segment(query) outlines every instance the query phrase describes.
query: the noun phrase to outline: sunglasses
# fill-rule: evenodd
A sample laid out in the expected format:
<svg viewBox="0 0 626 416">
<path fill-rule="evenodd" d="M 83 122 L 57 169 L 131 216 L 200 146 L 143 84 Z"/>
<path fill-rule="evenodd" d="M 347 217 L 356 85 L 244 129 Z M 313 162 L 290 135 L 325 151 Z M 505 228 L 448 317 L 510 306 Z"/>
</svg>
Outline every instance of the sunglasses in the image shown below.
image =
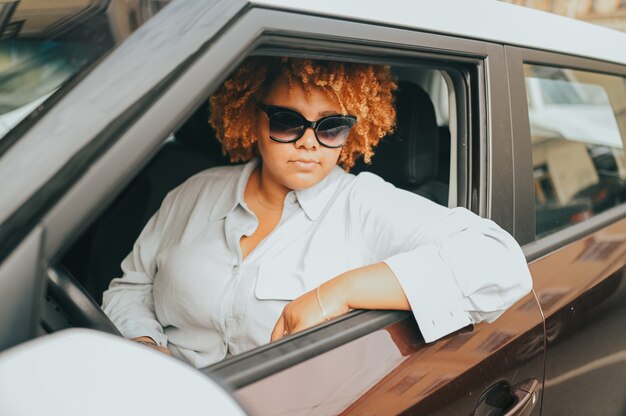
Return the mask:
<svg viewBox="0 0 626 416">
<path fill-rule="evenodd" d="M 259 109 L 266 113 L 269 119 L 269 133 L 272 140 L 282 143 L 291 143 L 300 139 L 308 128 L 312 128 L 319 144 L 329 148 L 338 148 L 344 145 L 351 129 L 356 122 L 357 118 L 351 115 L 329 115 L 312 122 L 296 111 L 286 108 L 272 105 L 258 104 Z"/>
</svg>

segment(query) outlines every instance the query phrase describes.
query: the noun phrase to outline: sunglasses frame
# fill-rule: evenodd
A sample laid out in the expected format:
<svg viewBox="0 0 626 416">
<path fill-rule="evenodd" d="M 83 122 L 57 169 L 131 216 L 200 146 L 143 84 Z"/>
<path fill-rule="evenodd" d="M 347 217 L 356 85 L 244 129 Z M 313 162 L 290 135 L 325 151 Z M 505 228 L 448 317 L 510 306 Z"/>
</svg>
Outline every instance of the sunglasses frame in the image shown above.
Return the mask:
<svg viewBox="0 0 626 416">
<path fill-rule="evenodd" d="M 303 115 L 296 111 L 288 108 L 277 106 L 259 103 L 258 108 L 266 114 L 270 120 L 273 115 L 279 112 L 288 112 L 296 115 L 302 119 L 304 128 L 301 134 L 296 137 L 296 138 L 288 140 L 280 140 L 269 134 L 270 139 L 280 143 L 292 143 L 298 141 L 304 134 L 308 128 L 312 128 L 317 142 L 322 146 L 329 148 L 340 148 L 344 146 L 345 142 L 337 146 L 332 146 L 325 144 L 319 139 L 317 129 L 320 124 L 321 123 L 326 120 L 335 118 L 350 119 L 354 123 L 350 126 L 350 130 L 357 121 L 357 117 L 352 115 L 344 115 L 336 114 L 325 116 L 315 121 L 311 121 L 305 118 Z"/>
</svg>

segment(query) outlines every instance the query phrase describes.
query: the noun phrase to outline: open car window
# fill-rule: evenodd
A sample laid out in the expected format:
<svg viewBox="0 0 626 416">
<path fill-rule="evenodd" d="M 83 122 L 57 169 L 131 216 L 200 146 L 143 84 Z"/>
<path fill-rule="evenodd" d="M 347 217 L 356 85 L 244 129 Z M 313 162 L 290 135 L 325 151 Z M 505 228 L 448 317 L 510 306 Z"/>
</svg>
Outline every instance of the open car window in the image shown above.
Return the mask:
<svg viewBox="0 0 626 416">
<path fill-rule="evenodd" d="M 209 168 L 231 164 L 227 156 L 223 155 L 221 147 L 208 123 L 209 107 L 206 102 L 195 110 L 188 120 L 165 141 L 157 154 L 85 234 L 65 258 L 64 264 L 99 303 L 112 278 L 121 276 L 120 262 L 132 249 L 132 245 L 143 227 L 160 206 L 163 199 L 168 192 L 196 173 Z M 370 166 L 360 161 L 350 172 L 357 174 L 362 171 L 370 171 L 378 174 L 398 187 L 420 194 L 442 205 L 449 205 L 450 152 L 452 147 L 448 115 L 436 121 L 434 109 L 448 106 L 447 83 L 439 70 L 424 68 L 402 68 L 396 72 L 400 87 L 398 94 L 403 101 L 397 104 L 399 116 L 404 125 L 399 125 L 399 132 L 383 139 Z M 412 175 L 394 163 L 400 155 L 405 154 L 405 163 L 412 163 L 410 151 L 426 156 L 435 162 Z M 432 115 L 419 125 L 412 126 L 410 120 L 415 117 L 416 105 L 427 106 Z M 410 150 L 410 143 L 417 140 L 424 144 L 419 149 Z M 411 97 L 417 92 L 423 94 L 415 98 Z"/>
<path fill-rule="evenodd" d="M 186 122 L 165 140 L 157 153 L 120 194 L 66 253 L 61 262 L 68 275 L 87 291 L 97 304 L 102 303 L 102 295 L 112 278 L 123 276 L 119 265 L 132 249 L 134 242 L 148 220 L 157 210 L 168 192 L 198 172 L 214 167 L 232 164 L 223 154 L 221 147 L 208 123 L 209 107 L 206 100 L 190 114 Z M 456 124 L 456 108 L 450 108 L 449 96 L 452 92 L 444 71 L 432 66 L 414 64 L 391 67 L 400 87 L 396 94 L 396 108 L 398 112 L 397 132 L 382 140 L 370 165 L 360 162 L 350 171 L 355 174 L 364 171 L 374 172 L 399 187 L 421 195 L 442 205 L 449 205 L 452 192 L 456 191 L 456 165 L 451 166 L 451 153 L 456 147 L 454 128 Z M 55 325 L 71 325 L 66 319 L 46 323 L 46 331 L 56 331 Z M 52 314 L 56 307 L 49 305 L 48 310 Z"/>
</svg>

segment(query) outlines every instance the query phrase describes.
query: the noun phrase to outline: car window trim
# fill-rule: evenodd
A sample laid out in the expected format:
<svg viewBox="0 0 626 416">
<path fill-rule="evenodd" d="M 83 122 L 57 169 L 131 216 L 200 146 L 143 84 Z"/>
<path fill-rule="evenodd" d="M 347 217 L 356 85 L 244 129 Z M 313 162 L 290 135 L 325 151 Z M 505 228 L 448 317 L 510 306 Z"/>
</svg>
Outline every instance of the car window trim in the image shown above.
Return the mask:
<svg viewBox="0 0 626 416">
<path fill-rule="evenodd" d="M 525 235 L 522 247 L 528 261 L 534 260 L 578 239 L 579 239 L 626 217 L 626 202 L 600 213 L 578 224 L 574 224 L 538 239 L 535 239 L 535 218 L 536 212 L 532 174 L 532 149 L 530 141 L 530 126 L 523 65 L 531 64 L 564 68 L 622 77 L 626 78 L 626 65 L 586 58 L 513 46 L 505 46 L 505 52 L 509 74 L 509 85 L 511 101 L 512 125 L 515 135 L 513 143 L 515 158 L 515 164 L 519 169 L 515 176 L 516 202 L 516 226 L 532 231 Z"/>
</svg>

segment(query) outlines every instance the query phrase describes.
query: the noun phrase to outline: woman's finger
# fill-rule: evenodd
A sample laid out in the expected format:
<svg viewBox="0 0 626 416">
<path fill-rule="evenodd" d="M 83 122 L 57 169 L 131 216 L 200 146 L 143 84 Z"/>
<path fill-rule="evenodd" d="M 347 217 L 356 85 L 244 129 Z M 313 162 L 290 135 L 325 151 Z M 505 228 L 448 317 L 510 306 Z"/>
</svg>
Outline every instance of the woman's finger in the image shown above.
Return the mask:
<svg viewBox="0 0 626 416">
<path fill-rule="evenodd" d="M 270 342 L 277 340 L 285 336 L 284 331 L 285 331 L 284 324 L 284 320 L 283 315 L 281 315 L 276 324 L 272 332 Z"/>
</svg>

